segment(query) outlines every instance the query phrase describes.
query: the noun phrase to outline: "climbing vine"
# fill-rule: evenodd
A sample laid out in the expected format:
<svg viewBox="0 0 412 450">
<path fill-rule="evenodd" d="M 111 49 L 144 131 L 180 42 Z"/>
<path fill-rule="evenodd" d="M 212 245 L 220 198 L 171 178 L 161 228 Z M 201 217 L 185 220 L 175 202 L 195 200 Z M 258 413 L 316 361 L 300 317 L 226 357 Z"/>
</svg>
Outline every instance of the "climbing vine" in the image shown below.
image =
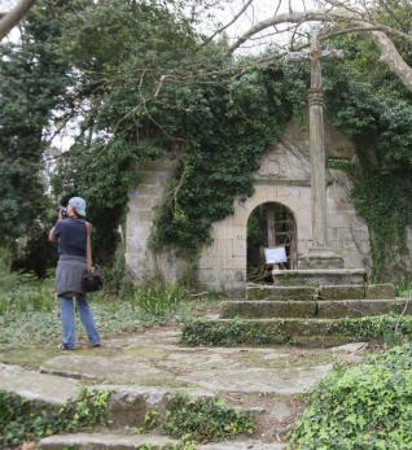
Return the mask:
<svg viewBox="0 0 412 450">
<path fill-rule="evenodd" d="M 187 142 L 183 151 L 181 163 L 176 175 L 176 180 L 171 188 L 158 217 L 153 243 L 156 249 L 171 244 L 187 251 L 197 250 L 210 239 L 209 231 L 213 223 L 224 218 L 233 211 L 235 197 L 245 198 L 252 194 L 252 175 L 258 168 L 260 159 L 268 148 L 277 143 L 287 122 L 305 99 L 305 81 L 290 73 L 294 70 L 278 62 L 274 62 L 269 65 L 204 86 L 200 83 L 193 83 L 190 93 L 184 93 L 185 109 L 190 112 L 184 116 L 184 128 Z M 296 74 L 300 71 L 294 68 Z"/>
</svg>

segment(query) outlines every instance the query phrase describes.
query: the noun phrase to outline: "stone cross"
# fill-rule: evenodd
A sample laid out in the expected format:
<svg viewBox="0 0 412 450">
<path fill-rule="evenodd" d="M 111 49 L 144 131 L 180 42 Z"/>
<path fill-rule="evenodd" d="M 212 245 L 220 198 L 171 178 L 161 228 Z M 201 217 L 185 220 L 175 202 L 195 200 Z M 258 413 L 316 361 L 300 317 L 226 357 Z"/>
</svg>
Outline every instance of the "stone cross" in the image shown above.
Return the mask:
<svg viewBox="0 0 412 450">
<path fill-rule="evenodd" d="M 312 265 L 302 264 L 308 268 L 319 268 L 342 267 L 343 263 L 341 259 L 336 257 L 328 245 L 327 228 L 326 193 L 326 166 L 323 111 L 324 107 L 324 96 L 322 86 L 321 59 L 336 59 L 343 56 L 343 52 L 338 50 L 322 51 L 319 36 L 319 28 L 313 28 L 311 38 L 311 52 L 295 52 L 289 54 L 289 59 L 293 61 L 311 60 L 311 87 L 309 91 L 309 123 L 310 145 L 311 175 L 311 196 L 312 218 L 312 246 L 308 257 L 315 261 Z"/>
</svg>

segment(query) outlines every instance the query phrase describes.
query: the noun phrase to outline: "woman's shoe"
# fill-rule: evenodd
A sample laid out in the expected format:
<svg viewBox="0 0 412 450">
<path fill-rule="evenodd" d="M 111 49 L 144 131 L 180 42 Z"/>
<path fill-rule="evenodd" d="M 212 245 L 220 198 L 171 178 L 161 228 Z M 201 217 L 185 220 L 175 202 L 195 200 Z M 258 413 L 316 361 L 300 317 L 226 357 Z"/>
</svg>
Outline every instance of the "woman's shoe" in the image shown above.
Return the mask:
<svg viewBox="0 0 412 450">
<path fill-rule="evenodd" d="M 62 344 L 61 343 L 58 347 L 59 350 L 66 351 L 71 351 L 75 350 L 75 348 L 71 348 L 66 346 Z"/>
</svg>

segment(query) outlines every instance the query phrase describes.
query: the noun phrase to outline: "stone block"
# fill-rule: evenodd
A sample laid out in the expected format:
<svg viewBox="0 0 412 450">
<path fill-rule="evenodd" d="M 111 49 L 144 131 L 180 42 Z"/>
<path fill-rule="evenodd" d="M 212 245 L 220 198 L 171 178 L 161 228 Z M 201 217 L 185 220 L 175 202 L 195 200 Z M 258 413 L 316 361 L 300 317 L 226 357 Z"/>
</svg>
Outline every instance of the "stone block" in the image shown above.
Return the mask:
<svg viewBox="0 0 412 450">
<path fill-rule="evenodd" d="M 337 285 L 335 286 L 325 286 L 321 287 L 319 294 L 319 300 L 343 300 L 347 299 L 350 300 L 361 299 L 365 298 L 365 285 Z"/>
<path fill-rule="evenodd" d="M 304 300 L 308 301 L 313 299 L 316 292 L 316 288 L 309 286 L 295 286 L 291 287 L 283 286 L 261 285 L 257 285 L 248 287 L 247 294 L 247 300 Z"/>
<path fill-rule="evenodd" d="M 295 301 L 291 302 L 285 301 L 230 301 L 226 302 L 222 302 L 221 306 L 220 317 L 225 319 L 238 317 L 249 318 L 267 318 L 276 317 L 280 318 L 301 317 L 314 317 L 316 313 L 316 304 L 312 302 L 303 301 L 305 302 Z"/>
<path fill-rule="evenodd" d="M 386 284 L 366 285 L 366 298 L 371 299 L 393 299 L 395 298 L 395 294 L 394 285 L 390 283 Z"/>
<path fill-rule="evenodd" d="M 403 312 L 406 305 L 406 301 L 394 300 L 344 300 L 340 301 L 328 301 L 318 302 L 318 318 L 326 318 L 333 319 L 337 318 L 374 316 L 392 313 L 399 314 Z M 407 314 L 412 314 L 412 305 L 408 305 L 404 313 Z"/>
<path fill-rule="evenodd" d="M 98 432 L 94 433 L 83 433 L 50 436 L 41 440 L 40 445 L 40 449 L 54 450 L 75 449 L 100 450 L 106 450 L 110 449 L 115 450 L 134 450 L 140 448 L 146 448 L 154 450 L 167 450 L 178 446 L 179 442 L 166 436 L 154 435 L 142 435 L 119 433 Z"/>
<path fill-rule="evenodd" d="M 275 270 L 272 272 L 275 286 L 293 286 L 312 285 L 316 286 L 333 285 L 344 285 L 348 284 L 353 285 L 361 285 L 364 283 L 366 276 L 366 272 L 362 269 L 354 269 L 350 270 L 346 269 L 318 270 L 296 270 Z"/>
</svg>

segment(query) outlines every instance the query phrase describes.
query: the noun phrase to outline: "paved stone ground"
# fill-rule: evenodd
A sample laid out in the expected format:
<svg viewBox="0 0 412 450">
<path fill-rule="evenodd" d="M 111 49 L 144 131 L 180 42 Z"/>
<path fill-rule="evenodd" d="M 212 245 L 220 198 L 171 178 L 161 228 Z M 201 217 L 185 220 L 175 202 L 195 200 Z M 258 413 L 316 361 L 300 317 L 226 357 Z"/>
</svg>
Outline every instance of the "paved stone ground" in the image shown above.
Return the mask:
<svg viewBox="0 0 412 450">
<path fill-rule="evenodd" d="M 152 330 L 140 335 L 119 337 L 106 341 L 101 349 L 80 349 L 74 352 L 67 352 L 44 362 L 41 368 L 42 372 L 60 375 L 103 383 L 171 387 L 188 387 L 208 389 L 223 394 L 270 394 L 289 395 L 303 393 L 319 381 L 332 368 L 332 363 L 338 359 L 337 353 L 325 349 L 315 350 L 305 350 L 284 347 L 268 348 L 209 348 L 201 347 L 191 348 L 179 346 L 179 331 Z"/>
<path fill-rule="evenodd" d="M 143 334 L 125 335 L 107 339 L 100 349 L 91 349 L 85 346 L 73 352 L 65 352 L 44 361 L 41 368 L 42 374 L 26 375 L 16 366 L 0 365 L 0 388 L 25 394 L 25 387 L 33 386 L 30 376 L 36 376 L 37 392 L 40 396 L 43 385 L 45 396 L 58 403 L 59 393 L 53 387 L 63 375 L 68 383 L 62 401 L 74 395 L 82 384 L 120 385 L 132 389 L 172 389 L 189 388 L 206 391 L 223 397 L 230 404 L 255 412 L 259 429 L 253 439 L 253 446 L 244 448 L 281 448 L 279 442 L 285 442 L 286 431 L 304 407 L 302 399 L 298 396 L 311 388 L 330 371 L 334 362 L 355 362 L 361 358 L 366 346 L 357 344 L 331 349 L 301 349 L 283 346 L 267 348 L 190 348 L 179 345 L 179 331 L 161 328 L 149 330 Z M 234 447 L 226 447 L 222 444 L 211 445 L 204 448 L 210 450 L 242 448 L 238 441 Z"/>
</svg>

